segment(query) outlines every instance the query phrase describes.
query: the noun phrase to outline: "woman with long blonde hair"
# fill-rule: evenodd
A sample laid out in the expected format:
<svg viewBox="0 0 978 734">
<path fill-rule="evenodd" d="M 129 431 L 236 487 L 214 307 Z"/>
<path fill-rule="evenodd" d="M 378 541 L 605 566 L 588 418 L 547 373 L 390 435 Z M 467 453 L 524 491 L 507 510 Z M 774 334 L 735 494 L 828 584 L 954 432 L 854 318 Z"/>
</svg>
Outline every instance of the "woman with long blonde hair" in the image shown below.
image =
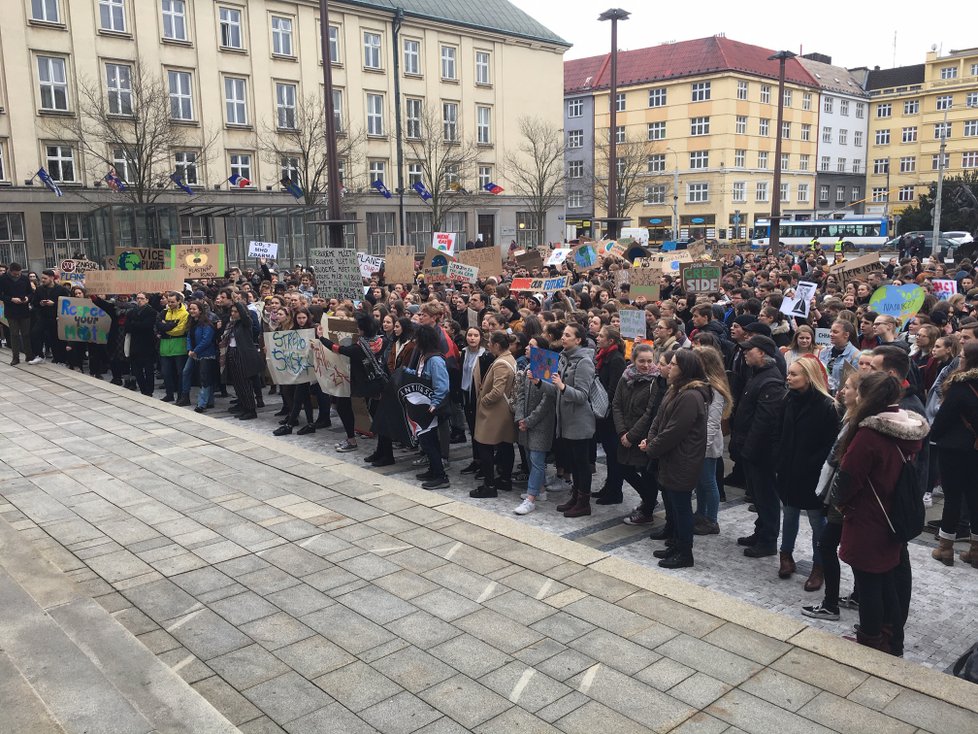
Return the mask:
<svg viewBox="0 0 978 734">
<path fill-rule="evenodd" d="M 722 456 L 724 448 L 722 425 L 723 420 L 729 418 L 733 405 L 733 399 L 720 352 L 710 346 L 694 350 L 701 363 L 706 377 L 712 389 L 712 396 L 707 412 L 707 442 L 706 455 L 696 487 L 697 511 L 694 517 L 694 535 L 719 534 L 718 516 L 720 493 L 717 478 L 717 464 Z"/>
</svg>

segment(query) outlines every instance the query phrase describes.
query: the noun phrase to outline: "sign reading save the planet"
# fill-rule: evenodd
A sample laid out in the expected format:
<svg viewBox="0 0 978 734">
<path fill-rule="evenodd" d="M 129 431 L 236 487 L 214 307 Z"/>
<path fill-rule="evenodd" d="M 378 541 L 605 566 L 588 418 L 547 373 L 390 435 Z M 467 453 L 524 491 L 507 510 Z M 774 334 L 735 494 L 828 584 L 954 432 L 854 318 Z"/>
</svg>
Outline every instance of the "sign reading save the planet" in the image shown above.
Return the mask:
<svg viewBox="0 0 978 734">
<path fill-rule="evenodd" d="M 886 285 L 875 290 L 870 299 L 870 308 L 878 313 L 894 317 L 899 323 L 901 327 L 920 310 L 923 305 L 926 293 L 922 287 L 913 285 Z"/>
</svg>

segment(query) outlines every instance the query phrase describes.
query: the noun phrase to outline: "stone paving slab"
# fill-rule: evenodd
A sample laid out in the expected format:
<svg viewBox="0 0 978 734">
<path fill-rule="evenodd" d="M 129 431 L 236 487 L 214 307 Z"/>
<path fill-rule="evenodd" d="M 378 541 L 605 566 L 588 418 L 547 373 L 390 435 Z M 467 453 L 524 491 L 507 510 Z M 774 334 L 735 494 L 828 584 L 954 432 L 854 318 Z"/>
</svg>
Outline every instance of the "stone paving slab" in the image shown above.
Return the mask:
<svg viewBox="0 0 978 734">
<path fill-rule="evenodd" d="M 971 685 L 912 663 L 889 658 L 772 612 L 480 508 L 251 431 L 237 423 L 194 414 L 47 365 L 36 369 L 0 367 L 0 412 L 11 418 L 0 426 L 0 478 L 0 516 L 17 524 L 21 533 L 99 593 L 99 603 L 141 631 L 139 639 L 243 731 L 444 732 L 812 731 L 978 731 L 978 700 Z M 24 463 L 25 446 L 72 446 L 54 465 L 41 454 Z M 153 564 L 190 554 L 206 565 L 163 572 Z M 100 504 L 65 503 L 61 488 L 98 496 Z M 20 483 L 25 476 L 64 476 L 47 487 Z M 98 493 L 107 473 L 124 486 L 107 497 Z M 91 554 L 78 546 L 94 542 L 106 551 Z M 58 423 L 48 419 L 66 413 L 75 420 Z M 136 435 L 148 437 L 137 442 L 113 440 Z"/>
</svg>

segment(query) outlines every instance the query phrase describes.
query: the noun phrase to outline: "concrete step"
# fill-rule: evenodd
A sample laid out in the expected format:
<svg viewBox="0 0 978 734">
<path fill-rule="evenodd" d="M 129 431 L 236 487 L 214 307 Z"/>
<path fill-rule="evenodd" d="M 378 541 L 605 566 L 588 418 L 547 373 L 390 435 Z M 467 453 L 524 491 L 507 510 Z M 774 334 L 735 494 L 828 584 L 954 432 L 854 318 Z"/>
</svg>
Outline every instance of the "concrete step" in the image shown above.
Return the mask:
<svg viewBox="0 0 978 734">
<path fill-rule="evenodd" d="M 219 734 L 233 734 L 239 731 L 92 599 L 80 593 L 73 581 L 34 551 L 32 545 L 0 517 L 0 641 L 5 660 L 0 660 L 0 701 L 20 701 L 13 711 L 0 714 L 0 732 L 43 732 L 129 734 L 204 732 Z M 12 722 L 31 715 L 32 727 L 7 725 L 5 714 Z M 8 690 L 18 698 L 6 695 Z"/>
</svg>

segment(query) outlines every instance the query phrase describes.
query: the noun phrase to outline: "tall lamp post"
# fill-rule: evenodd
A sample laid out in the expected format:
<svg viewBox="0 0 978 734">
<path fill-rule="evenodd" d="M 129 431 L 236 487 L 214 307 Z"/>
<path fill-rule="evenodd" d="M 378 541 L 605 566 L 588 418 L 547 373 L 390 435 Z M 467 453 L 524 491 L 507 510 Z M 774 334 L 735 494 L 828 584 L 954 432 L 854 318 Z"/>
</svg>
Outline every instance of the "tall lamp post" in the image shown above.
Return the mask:
<svg viewBox="0 0 978 734">
<path fill-rule="evenodd" d="M 616 131 L 617 125 L 617 58 L 618 54 L 617 31 L 617 24 L 619 20 L 627 20 L 631 13 L 619 8 L 613 8 L 603 12 L 599 17 L 599 21 L 611 20 L 611 67 L 610 108 L 609 177 L 607 210 L 608 220 L 608 237 L 614 239 L 618 237 L 620 222 L 618 216 L 618 183 Z"/>
<path fill-rule="evenodd" d="M 944 179 L 946 147 L 947 143 L 948 115 L 951 105 L 944 108 L 944 114 L 938 162 L 938 178 L 934 206 L 931 257 L 937 263 L 940 256 L 940 243 L 939 243 L 941 228 L 943 183 Z"/>
<path fill-rule="evenodd" d="M 340 188 L 336 131 L 329 35 L 328 6 L 327 0 L 320 0 L 320 10 L 321 50 L 323 62 L 323 70 L 325 105 L 325 125 L 327 168 L 327 208 L 328 244 L 332 247 L 341 247 L 343 243 L 343 223 L 341 219 Z"/>
<path fill-rule="evenodd" d="M 775 166 L 774 170 L 772 212 L 770 222 L 771 229 L 770 246 L 775 256 L 779 255 L 780 243 L 781 201 L 780 194 L 782 167 L 781 163 L 783 130 L 785 75 L 787 60 L 796 57 L 795 53 L 788 51 L 780 51 L 767 58 L 779 61 L 779 75 L 775 156 Z"/>
<path fill-rule="evenodd" d="M 673 203 L 672 207 L 673 215 L 672 240 L 678 244 L 679 236 L 678 206 L 680 181 L 679 176 L 679 160 L 678 153 L 670 147 L 667 147 L 666 150 L 674 155 L 674 160 L 675 164 L 674 171 L 673 194 Z"/>
</svg>

